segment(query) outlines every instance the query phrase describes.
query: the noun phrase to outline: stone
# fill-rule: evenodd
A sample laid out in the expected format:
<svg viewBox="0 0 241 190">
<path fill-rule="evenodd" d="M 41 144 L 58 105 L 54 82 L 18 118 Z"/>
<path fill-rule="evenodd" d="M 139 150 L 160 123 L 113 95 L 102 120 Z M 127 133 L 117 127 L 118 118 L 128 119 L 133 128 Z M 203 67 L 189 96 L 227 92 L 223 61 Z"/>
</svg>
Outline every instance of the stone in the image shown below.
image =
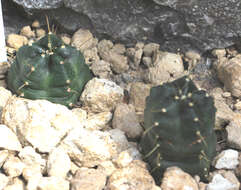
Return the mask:
<svg viewBox="0 0 241 190">
<path fill-rule="evenodd" d="M 117 105 L 116 108 L 114 112 L 114 116 L 112 122 L 112 126 L 113 128 L 117 128 L 125 132 L 126 136 L 130 138 L 136 138 L 140 137 L 143 131 L 143 130 L 140 125 L 136 114 L 135 111 L 135 107 L 131 105 L 123 104 L 125 103 L 121 103 Z"/>
<path fill-rule="evenodd" d="M 19 153 L 18 156 L 21 160 L 26 166 L 26 169 L 30 169 L 33 170 L 33 173 L 36 173 L 36 171 L 40 173 L 42 172 L 43 173 L 45 172 L 46 162 L 46 160 L 42 158 L 40 154 L 35 151 L 33 147 L 29 146 L 25 146 Z"/>
<path fill-rule="evenodd" d="M 100 56 L 103 60 L 108 60 L 108 52 L 113 48 L 114 44 L 113 45 L 112 41 L 104 39 L 100 41 L 97 46 L 98 50 L 98 52 Z M 115 48 L 114 51 L 116 54 Z"/>
<path fill-rule="evenodd" d="M 0 75 L 5 75 L 7 72 L 10 66 L 11 65 L 7 62 L 0 62 Z"/>
<path fill-rule="evenodd" d="M 107 128 L 108 124 L 111 122 L 112 118 L 112 113 L 110 112 L 103 112 L 89 116 L 87 120 L 83 123 L 84 128 L 91 130 L 102 130 L 106 128 Z"/>
<path fill-rule="evenodd" d="M 5 162 L 3 166 L 3 169 L 7 176 L 12 177 L 17 177 L 21 175 L 23 170 L 25 166 L 25 165 L 18 157 L 10 156 Z"/>
<path fill-rule="evenodd" d="M 36 36 L 39 38 L 41 38 L 45 36 L 46 35 L 46 31 L 44 29 L 40 28 L 36 29 Z"/>
<path fill-rule="evenodd" d="M 145 163 L 141 161 L 137 160 L 136 160 L 132 162 L 131 162 L 128 166 L 115 170 L 108 180 L 107 187 L 108 190 L 143 190 L 152 189 L 155 187 L 155 183 L 152 177 L 149 173 L 145 166 Z"/>
<path fill-rule="evenodd" d="M 233 171 L 229 170 L 219 170 L 213 173 L 215 174 L 213 175 L 217 174 L 221 174 L 222 176 L 233 184 L 235 185 L 235 186 L 234 190 L 239 190 L 240 188 L 240 182 L 235 175 Z"/>
<path fill-rule="evenodd" d="M 212 179 L 212 180 L 207 186 L 207 190 L 239 190 L 239 186 L 238 188 L 237 185 L 232 183 L 232 182 L 226 179 L 220 174 L 215 174 Z"/>
<path fill-rule="evenodd" d="M 217 67 L 217 71 L 219 79 L 223 82 L 226 89 L 231 92 L 232 96 L 239 97 L 241 97 L 241 56 L 240 54 L 235 57 L 227 60 L 221 61 L 219 63 Z"/>
<path fill-rule="evenodd" d="M 19 151 L 23 148 L 22 147 L 17 137 L 13 132 L 13 131 L 6 126 L 4 125 L 0 125 L 0 149 L 10 150 L 15 151 Z"/>
<path fill-rule="evenodd" d="M 201 57 L 200 53 L 193 51 L 189 51 L 185 53 L 185 61 L 189 62 L 188 63 L 188 70 L 190 71 L 200 62 L 201 58 Z"/>
<path fill-rule="evenodd" d="M 234 104 L 234 107 L 235 109 L 240 111 L 241 109 L 241 101 L 238 101 L 238 102 Z"/>
<path fill-rule="evenodd" d="M 69 190 L 80 190 L 84 189 L 89 190 L 100 190 L 104 189 L 106 183 L 107 177 L 105 173 L 98 169 L 94 169 L 82 168 L 78 170 L 77 171 L 71 181 L 71 189 Z"/>
<path fill-rule="evenodd" d="M 164 190 L 199 190 L 198 185 L 196 182 L 190 175 L 179 168 L 177 167 L 170 167 L 168 168 L 167 168 L 163 175 L 162 183 L 161 184 L 161 189 Z"/>
<path fill-rule="evenodd" d="M 68 155 L 65 150 L 59 147 L 52 150 L 49 154 L 47 164 L 47 170 L 48 176 L 54 176 L 65 179 L 64 178 L 68 175 L 66 174 L 70 171 L 71 165 L 71 161 Z"/>
<path fill-rule="evenodd" d="M 38 164 L 31 164 L 33 165 L 27 166 L 25 167 L 22 172 L 22 177 L 28 182 L 29 186 L 30 186 L 34 185 L 32 183 L 35 181 L 39 181 L 36 179 L 40 179 L 42 176 L 41 169 Z"/>
<path fill-rule="evenodd" d="M 82 101 L 84 106 L 89 107 L 87 108 L 93 112 L 105 112 L 112 111 L 115 109 L 116 105 L 122 101 L 124 96 L 124 92 L 122 88 L 115 84 L 114 82 L 104 79 L 93 78 L 93 79 L 89 81 L 86 85 L 84 90 L 82 94 L 81 93 L 80 101 Z"/>
<path fill-rule="evenodd" d="M 69 190 L 70 183 L 68 181 L 61 178 L 58 178 L 54 176 L 50 177 L 44 177 L 40 178 L 39 182 L 37 186 L 37 190 L 61 190 L 59 189 L 64 190 Z"/>
<path fill-rule="evenodd" d="M 126 53 L 128 57 L 129 64 L 131 68 L 136 70 L 139 67 L 143 53 L 143 50 L 144 44 L 139 42 L 139 43 L 136 44 L 135 48 L 128 48 Z"/>
<path fill-rule="evenodd" d="M 70 158 L 73 162 L 79 166 L 92 167 L 93 167 L 104 161 L 111 160 L 118 152 L 117 148 L 118 146 L 116 142 L 112 139 L 110 134 L 107 132 L 98 131 L 96 130 L 92 131 L 85 129 L 80 129 L 76 128 L 69 132 L 69 133 L 63 141 L 61 142 L 60 147 L 64 149 L 68 154 Z"/>
<path fill-rule="evenodd" d="M 98 60 L 100 61 L 95 62 L 91 65 L 91 69 L 95 76 L 99 78 L 108 79 L 109 79 L 112 74 L 112 72 L 111 68 L 110 63 L 103 60 Z"/>
<path fill-rule="evenodd" d="M 30 26 L 25 26 L 21 29 L 20 34 L 20 35 L 24 36 L 28 38 L 34 38 L 35 36 L 34 30 L 33 32 Z"/>
<path fill-rule="evenodd" d="M 7 41 L 7 45 L 13 48 L 18 49 L 22 46 L 25 45 L 29 44 L 28 43 L 28 41 L 27 37 L 21 35 L 15 34 L 10 34 L 9 36 L 8 34 Z"/>
<path fill-rule="evenodd" d="M 229 149 L 222 151 L 219 155 L 218 154 L 214 160 L 215 165 L 214 163 L 215 168 L 220 169 L 235 169 L 238 165 L 239 164 L 238 157 L 239 159 L 238 151 L 230 149 Z"/>
<path fill-rule="evenodd" d="M 225 129 L 226 129 L 227 133 L 227 143 L 229 147 L 241 150 L 241 138 L 240 140 L 241 132 L 241 114 L 237 113 L 235 113 L 233 118 Z"/>
<path fill-rule="evenodd" d="M 1 173 L 0 174 L 0 189 L 3 190 L 6 185 L 8 184 L 9 178 L 5 175 Z"/>
<path fill-rule="evenodd" d="M 213 51 L 211 52 L 213 56 L 217 57 L 218 58 L 225 57 L 226 55 L 226 50 L 224 49 L 213 49 L 215 50 L 211 50 Z"/>
<path fill-rule="evenodd" d="M 8 151 L 9 150 L 1 150 L 0 153 L 0 169 L 6 160 L 10 155 Z"/>
<path fill-rule="evenodd" d="M 140 112 L 144 112 L 145 104 L 145 100 L 148 95 L 149 97 L 150 91 L 151 86 L 143 83 L 141 82 L 134 82 L 133 84 L 132 82 L 129 93 L 130 97 L 130 104 L 134 105 L 136 111 Z"/>
<path fill-rule="evenodd" d="M 55 104 L 45 100 L 30 100 L 13 96 L 9 100 L 7 105 L 3 108 L 2 115 L 2 123 L 9 127 L 17 135 L 18 139 L 23 146 L 31 145 L 39 151 L 44 153 L 49 152 L 53 149 L 70 130 L 75 127 L 81 128 L 82 127 L 76 115 L 75 115 L 63 105 Z"/>
<path fill-rule="evenodd" d="M 151 57 L 152 59 L 152 57 L 157 50 L 159 50 L 160 46 L 159 44 L 155 43 L 149 43 L 145 45 L 143 49 L 143 52 L 144 56 L 149 57 Z"/>
<path fill-rule="evenodd" d="M 4 190 L 25 190 L 24 183 L 21 179 L 17 178 L 14 178 L 10 180 L 9 181 L 7 186 L 5 186 Z"/>
<path fill-rule="evenodd" d="M 36 190 L 38 186 L 39 182 L 42 177 L 42 176 L 41 176 L 36 175 L 32 176 L 27 180 L 26 189 L 27 190 Z"/>
<path fill-rule="evenodd" d="M 145 73 L 144 79 L 146 80 L 144 81 L 153 85 L 159 85 L 163 84 L 163 83 L 168 81 L 170 78 L 170 76 L 168 72 L 164 70 L 162 69 L 164 68 L 155 67 L 151 67 L 147 69 Z"/>
<path fill-rule="evenodd" d="M 114 44 L 112 48 L 112 51 L 118 54 L 124 55 L 126 51 L 126 48 L 124 44 L 116 43 L 118 44 Z"/>
<path fill-rule="evenodd" d="M 94 63 L 99 61 L 100 59 L 98 55 L 97 48 L 95 47 L 93 48 L 84 50 L 83 53 L 85 59 L 85 63 L 90 66 Z"/>
<path fill-rule="evenodd" d="M 116 165 L 120 168 L 122 168 L 128 166 L 133 160 L 133 158 L 128 151 L 124 151 L 120 153 L 115 161 Z"/>
<path fill-rule="evenodd" d="M 86 30 L 81 28 L 77 30 L 72 37 L 72 40 L 71 45 L 76 47 L 79 50 L 83 52 L 84 50 L 92 48 L 96 45 L 96 41 L 93 36 L 91 32 L 88 30 Z"/>
<path fill-rule="evenodd" d="M 61 34 L 61 39 L 65 44 L 70 45 L 71 43 L 71 39 L 67 34 L 63 34 L 62 36 Z"/>
<path fill-rule="evenodd" d="M 0 87 L 7 88 L 7 84 L 5 80 L 0 80 Z"/>
<path fill-rule="evenodd" d="M 32 24 L 32 27 L 35 28 L 39 28 L 40 26 L 40 22 L 38 20 L 34 20 Z"/>
<path fill-rule="evenodd" d="M 222 97 L 222 94 L 223 92 L 221 88 L 214 88 L 210 91 L 210 95 L 214 98 L 214 104 L 217 109 L 216 115 L 215 118 L 215 128 L 217 129 L 221 129 L 225 126 L 232 120 L 233 120 L 234 114 L 232 110 L 230 108 L 226 103 L 225 98 Z"/>
<path fill-rule="evenodd" d="M 103 161 L 105 162 L 101 162 L 98 166 L 98 170 L 99 169 L 105 173 L 105 175 L 109 177 L 117 168 L 116 167 L 112 161 Z"/>
<path fill-rule="evenodd" d="M 147 67 L 151 67 L 153 65 L 152 62 L 152 58 L 150 57 L 143 57 L 142 60 L 143 64 Z"/>
<path fill-rule="evenodd" d="M 115 53 L 116 52 L 110 51 L 108 57 L 109 58 L 104 60 L 109 62 L 111 67 L 113 71 L 114 72 L 118 74 L 126 72 L 129 68 L 128 61 L 127 57 L 123 55 Z"/>
<path fill-rule="evenodd" d="M 76 115 L 81 123 L 87 119 L 87 112 L 84 110 L 80 108 L 73 108 L 71 111 Z"/>
<path fill-rule="evenodd" d="M 8 100 L 12 95 L 12 93 L 10 91 L 3 87 L 0 87 L 0 122 L 1 124 L 1 119 L 2 111 L 3 107 L 7 104 Z"/>
</svg>

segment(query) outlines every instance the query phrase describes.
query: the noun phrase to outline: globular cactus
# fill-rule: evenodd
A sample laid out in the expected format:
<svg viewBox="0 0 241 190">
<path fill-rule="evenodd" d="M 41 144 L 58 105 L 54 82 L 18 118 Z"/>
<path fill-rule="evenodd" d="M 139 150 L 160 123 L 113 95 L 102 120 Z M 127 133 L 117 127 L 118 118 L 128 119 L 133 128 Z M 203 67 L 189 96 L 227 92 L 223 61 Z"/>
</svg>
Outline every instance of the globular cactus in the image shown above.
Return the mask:
<svg viewBox="0 0 241 190">
<path fill-rule="evenodd" d="M 175 80 L 175 81 L 158 86 L 152 88 L 150 94 L 146 100 L 146 107 L 144 113 L 144 126 L 145 130 L 142 137 L 139 145 L 145 161 L 149 163 L 151 172 L 157 183 L 160 183 L 161 178 L 165 169 L 171 166 L 177 166 L 192 175 L 199 175 L 203 180 L 207 179 L 209 172 L 211 162 L 216 153 L 216 136 L 214 130 L 214 126 L 216 109 L 214 106 L 214 102 L 212 97 L 208 96 L 206 92 L 197 88 L 191 79 L 186 76 Z"/>
<path fill-rule="evenodd" d="M 75 48 L 65 44 L 55 35 L 50 32 L 50 33 L 31 45 L 26 45 L 21 47 L 16 54 L 16 58 L 8 72 L 7 81 L 8 88 L 13 92 L 22 97 L 30 99 L 44 99 L 71 107 L 76 103 L 85 85 L 92 77 L 92 75 L 88 67 L 85 63 L 83 55 Z"/>
</svg>

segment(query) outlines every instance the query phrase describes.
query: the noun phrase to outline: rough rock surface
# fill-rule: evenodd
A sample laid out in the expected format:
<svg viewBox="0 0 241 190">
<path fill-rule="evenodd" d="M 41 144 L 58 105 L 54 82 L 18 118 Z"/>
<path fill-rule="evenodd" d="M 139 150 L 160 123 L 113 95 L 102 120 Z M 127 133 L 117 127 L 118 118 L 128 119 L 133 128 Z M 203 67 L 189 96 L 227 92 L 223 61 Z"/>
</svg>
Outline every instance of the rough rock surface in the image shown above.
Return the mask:
<svg viewBox="0 0 241 190">
<path fill-rule="evenodd" d="M 129 0 L 123 1 L 115 0 L 111 1 L 89 0 L 82 1 L 72 0 L 54 0 L 56 1 L 42 0 L 37 2 L 32 0 L 25 1 L 19 0 L 11 0 L 21 6 L 29 13 L 36 12 L 39 10 L 60 8 L 53 11 L 54 19 L 58 21 L 62 27 L 64 27 L 73 32 L 85 24 L 94 28 L 92 32 L 102 35 L 108 35 L 117 40 L 121 40 L 129 44 L 138 41 L 146 39 L 158 41 L 162 43 L 162 48 L 166 49 L 168 48 L 175 51 L 179 48 L 206 49 L 210 49 L 216 47 L 224 47 L 232 44 L 233 38 L 241 33 L 241 28 L 239 22 L 241 20 L 239 0 L 230 1 L 220 0 L 189 1 L 185 2 L 179 0 L 173 1 L 168 1 L 158 0 L 154 1 L 138 0 Z M 67 11 L 70 18 L 68 18 L 64 15 Z"/>
<path fill-rule="evenodd" d="M 80 98 L 81 101 L 83 102 L 84 106 L 88 106 L 88 107 L 92 112 L 96 112 L 113 111 L 116 105 L 122 101 L 124 94 L 123 89 L 117 85 L 113 82 L 105 79 L 102 79 L 94 78 L 87 83 L 83 92 Z"/>
<path fill-rule="evenodd" d="M 198 185 L 194 179 L 187 173 L 186 173 L 179 168 L 177 167 L 169 167 L 164 173 L 164 175 L 162 181 L 161 188 L 164 190 L 187 190 L 185 189 L 192 190 L 198 190 Z"/>
</svg>

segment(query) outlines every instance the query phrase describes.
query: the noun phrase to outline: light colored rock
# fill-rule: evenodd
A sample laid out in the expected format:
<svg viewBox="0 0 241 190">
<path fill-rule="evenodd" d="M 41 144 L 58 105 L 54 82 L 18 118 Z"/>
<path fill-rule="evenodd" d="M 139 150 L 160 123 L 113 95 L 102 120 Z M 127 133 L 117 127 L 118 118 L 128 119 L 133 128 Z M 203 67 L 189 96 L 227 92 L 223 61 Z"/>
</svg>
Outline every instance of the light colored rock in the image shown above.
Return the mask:
<svg viewBox="0 0 241 190">
<path fill-rule="evenodd" d="M 144 44 L 139 42 L 139 43 L 136 44 L 135 48 L 128 48 L 126 52 L 126 53 L 128 57 L 129 64 L 132 69 L 138 69 L 138 68 L 140 64 L 143 53 L 143 50 Z"/>
<path fill-rule="evenodd" d="M 71 41 L 71 39 L 68 35 L 64 34 L 65 35 L 61 35 L 61 39 L 65 44 L 70 45 Z"/>
<path fill-rule="evenodd" d="M 82 122 L 86 120 L 87 118 L 87 112 L 84 110 L 80 108 L 75 108 L 71 110 L 78 118 L 80 122 Z"/>
<path fill-rule="evenodd" d="M 53 176 L 65 178 L 66 177 L 68 172 L 70 171 L 71 167 L 71 161 L 66 151 L 61 148 L 56 148 L 50 152 L 47 163 L 47 170 L 48 176 Z"/>
<path fill-rule="evenodd" d="M 149 43 L 145 45 L 143 49 L 144 56 L 148 57 L 152 57 L 155 51 L 159 50 L 160 46 L 159 44 L 155 43 Z"/>
<path fill-rule="evenodd" d="M 198 185 L 196 182 L 190 175 L 179 168 L 177 167 L 170 167 L 166 169 L 166 170 L 163 177 L 161 187 L 162 190 L 198 190 Z"/>
<path fill-rule="evenodd" d="M 103 60 L 107 60 L 109 59 L 108 55 L 109 57 L 109 53 L 111 49 L 112 49 L 114 45 L 110 40 L 104 40 L 106 39 L 102 40 L 98 43 L 97 49 L 98 47 L 98 52 L 100 56 Z"/>
<path fill-rule="evenodd" d="M 211 52 L 213 56 L 216 56 L 218 58 L 225 57 L 226 53 L 226 50 L 224 49 L 213 49 L 215 50 L 211 50 L 213 51 Z"/>
<path fill-rule="evenodd" d="M 46 164 L 46 160 L 41 157 L 41 155 L 36 152 L 35 151 L 31 146 L 26 146 L 19 152 L 18 156 L 24 164 L 25 164 L 27 169 L 35 168 L 34 169 L 35 174 L 37 172 L 44 173 L 45 171 Z"/>
<path fill-rule="evenodd" d="M 12 95 L 12 93 L 8 90 L 2 87 L 0 87 L 0 123 L 2 122 L 1 119 L 2 110 L 3 108 L 6 104 L 8 100 Z"/>
<path fill-rule="evenodd" d="M 9 34 L 7 38 L 7 45 L 13 48 L 18 49 L 22 46 L 25 45 L 29 44 L 28 43 L 28 41 L 27 37 L 16 34 Z"/>
<path fill-rule="evenodd" d="M 94 47 L 96 44 L 97 43 L 92 34 L 89 30 L 81 29 L 80 29 L 76 31 L 72 37 L 72 40 L 71 45 L 76 47 L 78 49 L 83 52 L 84 50 Z"/>
<path fill-rule="evenodd" d="M 79 166 L 92 167 L 93 167 L 104 161 L 112 159 L 113 156 L 117 155 L 117 144 L 112 140 L 110 135 L 108 132 L 96 131 L 92 131 L 85 129 L 81 129 L 75 128 L 77 129 L 72 130 L 62 142 L 60 146 L 67 152 L 73 162 Z"/>
<path fill-rule="evenodd" d="M 7 84 L 5 80 L 0 80 L 0 87 L 7 88 Z M 1 116 L 0 115 L 0 117 L 1 117 Z"/>
<path fill-rule="evenodd" d="M 123 54 L 121 55 L 125 54 L 126 50 L 125 45 L 117 43 L 118 44 L 116 44 L 112 47 L 112 51 L 118 54 Z"/>
<path fill-rule="evenodd" d="M 100 190 L 104 189 L 106 182 L 106 180 L 107 176 L 101 170 L 97 169 L 94 169 L 82 168 L 78 170 L 77 171 L 74 177 L 71 181 L 71 189 L 69 190 Z"/>
<path fill-rule="evenodd" d="M 22 148 L 22 147 L 17 137 L 13 132 L 13 131 L 6 126 L 4 125 L 0 125 L 0 148 L 3 149 L 16 151 L 20 151 Z"/>
<path fill-rule="evenodd" d="M 160 85 L 165 82 L 167 82 L 170 78 L 170 74 L 162 68 L 156 67 L 151 67 L 146 70 L 144 78 L 147 83 L 150 83 L 154 85 Z"/>
<path fill-rule="evenodd" d="M 76 115 L 75 115 L 63 105 L 55 104 L 45 100 L 30 100 L 13 96 L 9 99 L 8 103 L 4 108 L 2 112 L 2 122 L 14 131 L 22 145 L 31 145 L 36 148 L 41 152 L 50 152 L 60 141 L 67 133 L 71 129 L 75 127 L 81 128 L 82 127 Z"/>
<path fill-rule="evenodd" d="M 236 186 L 235 187 L 233 190 L 238 190 L 240 189 L 240 185 L 239 178 L 238 180 L 233 171 L 229 170 L 218 170 L 214 172 L 214 176 L 216 174 L 221 174 L 222 176 Z"/>
<path fill-rule="evenodd" d="M 240 139 L 241 133 L 241 114 L 239 113 L 235 113 L 233 118 L 230 122 L 226 128 L 227 134 L 227 142 L 230 147 L 233 148 L 241 150 L 241 137 Z"/>
<path fill-rule="evenodd" d="M 231 149 L 230 149 L 222 151 L 219 155 L 218 154 L 214 161 L 215 165 L 214 164 L 215 168 L 220 169 L 235 169 L 239 163 L 238 159 L 239 155 L 238 156 L 238 151 L 233 150 Z"/>
<path fill-rule="evenodd" d="M 68 181 L 61 178 L 58 178 L 53 176 L 51 177 L 44 177 L 40 178 L 39 182 L 37 186 L 37 190 L 69 190 L 69 187 L 70 185 Z"/>
<path fill-rule="evenodd" d="M 121 152 L 118 156 L 118 157 L 115 161 L 116 165 L 120 168 L 122 168 L 128 166 L 128 164 L 130 164 L 133 160 L 133 159 L 129 152 L 128 151 L 125 151 Z"/>
<path fill-rule="evenodd" d="M 112 72 L 111 68 L 110 63 L 103 60 L 99 60 L 101 61 L 94 62 L 91 66 L 91 69 L 95 76 L 97 76 L 97 77 L 106 79 L 110 78 L 111 74 L 112 76 Z"/>
<path fill-rule="evenodd" d="M 10 65 L 8 62 L 0 62 L 0 75 L 2 75 L 6 74 L 7 70 L 9 69 Z"/>
<path fill-rule="evenodd" d="M 189 62 L 188 63 L 188 70 L 190 70 L 194 68 L 201 59 L 201 55 L 197 52 L 190 50 L 192 51 L 187 51 L 185 54 L 185 61 Z"/>
<path fill-rule="evenodd" d="M 145 104 L 145 100 L 148 95 L 149 97 L 150 91 L 151 86 L 143 83 L 141 82 L 134 82 L 136 83 L 132 83 L 130 89 L 130 104 L 134 105 L 135 109 L 139 112 L 144 112 Z"/>
<path fill-rule="evenodd" d="M 0 190 L 3 190 L 4 188 L 7 184 L 9 180 L 9 178 L 5 175 L 1 173 L 0 174 Z"/>
<path fill-rule="evenodd" d="M 0 153 L 0 169 L 6 160 L 10 155 L 8 151 L 9 150 L 1 150 Z"/>
<path fill-rule="evenodd" d="M 34 30 L 33 32 L 30 26 L 25 26 L 21 29 L 20 34 L 20 35 L 25 36 L 28 38 L 34 38 L 35 36 Z"/>
<path fill-rule="evenodd" d="M 35 176 L 31 176 L 27 181 L 26 190 L 37 190 L 37 189 L 39 182 L 42 177 L 43 176 L 33 175 Z"/>
<path fill-rule="evenodd" d="M 231 97 L 231 93 L 229 92 L 223 92 L 222 97 L 227 98 Z"/>
<path fill-rule="evenodd" d="M 32 24 L 32 27 L 35 28 L 39 28 L 40 26 L 40 22 L 38 20 L 34 20 Z"/>
<path fill-rule="evenodd" d="M 24 179 L 28 182 L 31 181 L 36 181 L 37 177 L 38 179 L 42 177 L 41 168 L 40 169 L 39 165 L 35 164 L 35 165 L 33 164 L 29 166 L 26 166 L 23 170 L 22 175 Z M 31 183 L 33 182 L 29 182 Z M 36 180 L 33 180 L 34 179 Z"/>
<path fill-rule="evenodd" d="M 216 66 L 219 79 L 224 83 L 225 89 L 226 89 L 231 92 L 232 95 L 236 97 L 241 97 L 241 56 L 240 54 L 235 57 L 228 60 L 228 59 L 223 60 L 225 61 L 220 60 L 220 61 L 217 66 Z"/>
<path fill-rule="evenodd" d="M 241 109 L 241 101 L 237 101 L 237 103 L 235 103 L 234 108 L 240 111 Z"/>
<path fill-rule="evenodd" d="M 233 119 L 234 115 L 233 111 L 230 108 L 226 103 L 225 100 L 226 99 L 222 97 L 222 94 L 223 92 L 221 88 L 215 88 L 211 90 L 210 94 L 214 99 L 214 104 L 217 109 L 216 115 L 215 118 L 215 128 L 217 129 L 221 129 L 228 123 Z"/>
<path fill-rule="evenodd" d="M 134 106 L 125 104 L 123 103 L 121 103 L 117 105 L 115 110 L 114 112 L 114 116 L 112 122 L 112 126 L 113 128 L 117 128 L 125 132 L 126 135 L 130 138 L 138 138 L 142 134 L 143 130 L 139 124 L 137 115 L 136 115 Z"/>
<path fill-rule="evenodd" d="M 98 55 L 98 52 L 96 47 L 93 48 L 84 50 L 83 54 L 85 59 L 85 63 L 90 66 L 94 63 L 98 62 L 100 59 Z"/>
<path fill-rule="evenodd" d="M 98 166 L 98 170 L 99 169 L 105 173 L 107 175 L 105 176 L 109 176 L 117 169 L 116 167 L 113 163 L 112 161 L 103 161 L 105 162 L 101 162 Z"/>
<path fill-rule="evenodd" d="M 84 128 L 91 130 L 101 130 L 107 127 L 110 122 L 112 118 L 112 113 L 110 112 L 103 112 L 89 116 L 87 120 L 84 122 L 83 123 Z"/>
<path fill-rule="evenodd" d="M 40 28 L 39 28 L 37 29 L 36 30 L 36 35 L 39 39 L 40 38 L 46 35 L 46 31 L 44 29 Z"/>
<path fill-rule="evenodd" d="M 147 67 L 151 67 L 152 65 L 152 58 L 150 57 L 143 57 L 142 60 L 143 64 Z"/>
<path fill-rule="evenodd" d="M 111 67 L 113 71 L 114 72 L 118 74 L 126 72 L 129 68 L 128 61 L 127 57 L 123 55 L 115 53 L 116 52 L 109 51 L 108 55 L 108 59 L 103 59 L 108 62 L 109 62 Z"/>
<path fill-rule="evenodd" d="M 5 172 L 7 176 L 12 177 L 17 177 L 21 175 L 23 170 L 24 169 L 25 165 L 18 157 L 10 156 L 5 162 L 3 166 L 4 172 Z"/>
<path fill-rule="evenodd" d="M 4 190 L 25 190 L 24 183 L 21 179 L 17 178 L 13 178 L 13 179 L 10 180 L 12 181 L 9 181 L 7 186 L 5 186 Z"/>
<path fill-rule="evenodd" d="M 132 162 L 126 167 L 122 168 L 116 170 L 110 177 L 107 184 L 107 189 L 110 190 L 143 190 L 152 189 L 156 186 L 154 181 L 145 166 L 145 163 L 141 161 L 137 160 L 136 160 Z"/>
<path fill-rule="evenodd" d="M 122 101 L 124 96 L 124 92 L 122 88 L 117 85 L 113 82 L 105 79 L 102 79 L 94 78 L 87 83 L 83 92 L 81 96 L 80 100 L 83 101 L 84 106 L 86 106 L 93 112 L 98 112 L 113 111 L 117 104 Z"/>
<path fill-rule="evenodd" d="M 212 181 L 208 184 L 207 189 L 208 190 L 239 190 L 239 188 L 234 184 L 228 180 L 224 178 L 221 174 L 215 174 L 212 179 Z"/>
</svg>

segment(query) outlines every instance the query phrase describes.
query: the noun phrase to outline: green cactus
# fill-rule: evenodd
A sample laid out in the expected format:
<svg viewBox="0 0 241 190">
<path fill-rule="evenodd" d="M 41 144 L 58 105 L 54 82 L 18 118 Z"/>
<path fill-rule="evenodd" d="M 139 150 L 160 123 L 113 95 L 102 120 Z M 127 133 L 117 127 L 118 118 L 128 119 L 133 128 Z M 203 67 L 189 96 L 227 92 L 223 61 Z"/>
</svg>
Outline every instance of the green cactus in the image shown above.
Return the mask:
<svg viewBox="0 0 241 190">
<path fill-rule="evenodd" d="M 50 33 L 31 45 L 22 46 L 18 51 L 15 59 L 8 73 L 7 80 L 8 88 L 14 93 L 22 97 L 30 99 L 45 99 L 55 103 L 62 104 L 71 107 L 76 103 L 85 85 L 92 77 L 92 75 L 88 67 L 85 63 L 83 55 L 75 48 L 65 44 L 55 35 L 50 32 Z"/>
<path fill-rule="evenodd" d="M 175 80 L 175 81 L 158 86 L 152 88 L 150 94 L 146 100 L 146 107 L 144 113 L 144 126 L 145 130 L 140 142 L 140 149 L 144 157 L 143 156 L 144 161 L 148 162 L 150 166 L 151 172 L 157 183 L 160 183 L 161 178 L 165 169 L 171 166 L 177 166 L 192 175 L 199 175 L 202 180 L 206 180 L 209 174 L 210 164 L 216 153 L 216 136 L 214 130 L 214 126 L 216 109 L 214 106 L 213 98 L 208 96 L 206 92 L 197 88 L 191 79 L 186 76 Z"/>
</svg>

